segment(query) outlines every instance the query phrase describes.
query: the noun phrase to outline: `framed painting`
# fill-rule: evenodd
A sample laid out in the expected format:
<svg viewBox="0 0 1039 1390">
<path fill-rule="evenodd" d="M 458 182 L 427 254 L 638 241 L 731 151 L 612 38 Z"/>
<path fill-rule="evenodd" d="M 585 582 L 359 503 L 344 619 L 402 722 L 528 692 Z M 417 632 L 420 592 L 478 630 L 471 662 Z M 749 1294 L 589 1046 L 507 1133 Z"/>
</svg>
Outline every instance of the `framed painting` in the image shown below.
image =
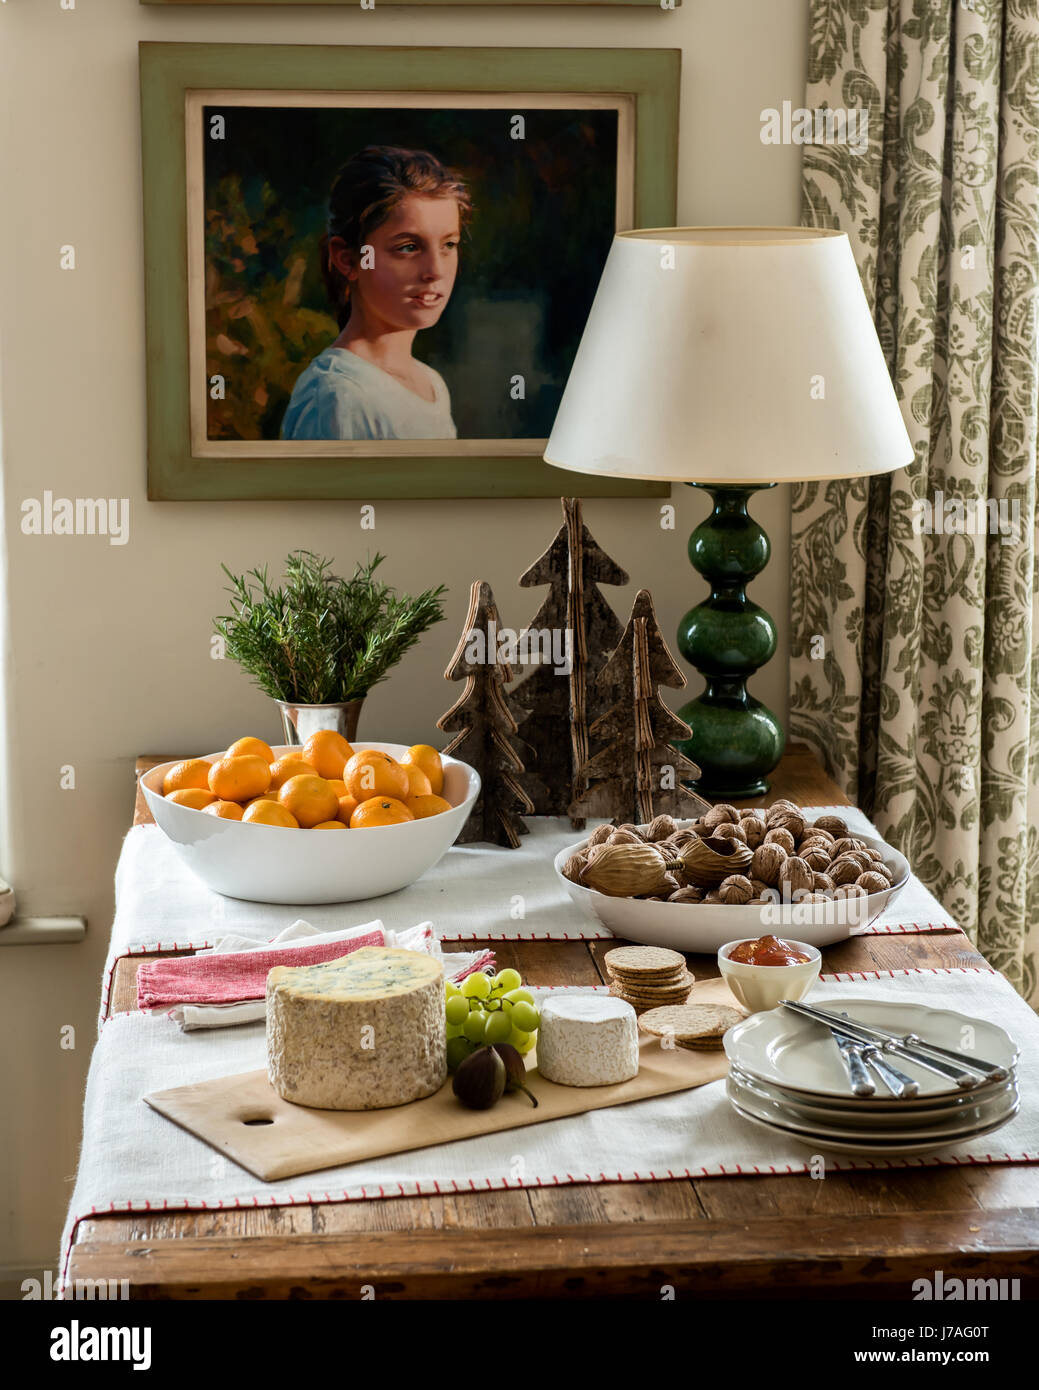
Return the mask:
<svg viewBox="0 0 1039 1390">
<path fill-rule="evenodd" d="M 143 43 L 140 49 L 146 296 L 149 498 L 169 499 L 559 496 L 559 475 L 541 456 L 615 230 L 674 223 L 680 54 L 677 50 L 410 48 Z M 667 484 L 587 478 L 584 495 L 667 495 Z"/>
</svg>

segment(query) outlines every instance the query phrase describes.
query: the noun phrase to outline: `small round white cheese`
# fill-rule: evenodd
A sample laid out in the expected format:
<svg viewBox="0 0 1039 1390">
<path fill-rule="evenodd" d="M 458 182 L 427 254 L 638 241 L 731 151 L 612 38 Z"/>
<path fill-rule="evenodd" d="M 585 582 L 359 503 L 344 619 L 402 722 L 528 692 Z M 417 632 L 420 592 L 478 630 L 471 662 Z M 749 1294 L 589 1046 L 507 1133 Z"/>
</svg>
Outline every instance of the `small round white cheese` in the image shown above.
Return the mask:
<svg viewBox="0 0 1039 1390">
<path fill-rule="evenodd" d="M 613 996 L 559 996 L 548 999 L 540 1008 L 540 1021 L 537 1038 L 537 1061 L 539 1073 L 549 1081 L 570 1086 L 591 1086 L 617 1084 L 635 1077 L 639 1069 L 639 1038 L 636 1014 L 631 1005 Z"/>
</svg>

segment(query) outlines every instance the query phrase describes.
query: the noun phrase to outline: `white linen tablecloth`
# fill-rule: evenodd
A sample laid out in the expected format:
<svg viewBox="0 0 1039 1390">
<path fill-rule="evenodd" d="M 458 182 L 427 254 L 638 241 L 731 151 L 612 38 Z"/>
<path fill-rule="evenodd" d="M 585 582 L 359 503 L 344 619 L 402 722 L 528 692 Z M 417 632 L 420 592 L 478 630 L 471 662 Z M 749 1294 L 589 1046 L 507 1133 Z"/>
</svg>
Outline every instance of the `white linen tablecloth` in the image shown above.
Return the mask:
<svg viewBox="0 0 1039 1390">
<path fill-rule="evenodd" d="M 482 844 L 454 846 L 434 868 L 412 885 L 388 896 L 351 903 L 300 907 L 255 903 L 228 898 L 212 891 L 185 866 L 158 826 L 135 826 L 126 836 L 116 873 L 116 911 L 103 984 L 102 1017 L 106 1017 L 112 970 L 117 959 L 130 954 L 210 947 L 228 933 L 258 941 L 271 941 L 302 913 L 318 930 L 339 930 L 379 918 L 390 930 L 403 930 L 422 920 L 431 919 L 440 941 L 557 939 L 562 940 L 610 939 L 612 935 L 585 906 L 573 903 L 554 871 L 553 860 L 562 848 L 578 843 L 591 831 L 574 831 L 565 818 L 528 818 L 530 832 L 515 851 Z M 922 883 L 913 875 L 892 908 L 866 929 L 866 934 L 909 933 L 959 928 Z M 853 829 L 876 836 L 880 834 L 862 812 L 848 807 L 807 807 L 811 815 L 840 814 Z"/>
<path fill-rule="evenodd" d="M 723 1080 L 687 1091 L 455 1143 L 389 1155 L 268 1185 L 145 1105 L 143 1095 L 169 1087 L 262 1068 L 266 1064 L 263 1023 L 185 1034 L 166 1018 L 121 1012 L 106 1022 L 91 1062 L 85 1096 L 82 1153 L 62 1241 L 62 1278 L 77 1222 L 99 1212 L 296 1204 L 496 1188 L 676 1178 L 807 1172 L 816 1149 L 743 1120 L 728 1103 Z M 812 1002 L 865 998 L 916 1002 L 998 1021 L 1019 1045 L 1020 1112 L 1005 1128 L 940 1153 L 898 1159 L 826 1155 L 826 1165 L 834 1170 L 1039 1161 L 1039 1019 L 1002 976 L 986 968 L 912 971 L 845 978 L 823 977 L 812 993 Z"/>
</svg>

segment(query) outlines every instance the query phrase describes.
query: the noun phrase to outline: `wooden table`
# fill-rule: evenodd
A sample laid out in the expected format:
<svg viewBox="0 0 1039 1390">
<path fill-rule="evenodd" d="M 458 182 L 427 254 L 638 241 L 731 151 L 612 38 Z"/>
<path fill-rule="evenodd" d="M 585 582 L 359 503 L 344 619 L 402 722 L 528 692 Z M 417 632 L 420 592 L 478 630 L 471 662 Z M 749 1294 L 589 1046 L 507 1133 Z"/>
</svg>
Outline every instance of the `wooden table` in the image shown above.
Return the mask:
<svg viewBox="0 0 1039 1390">
<path fill-rule="evenodd" d="M 805 1176 L 726 1178 L 587 1185 L 214 1212 L 137 1213 L 106 1216 L 79 1223 L 69 1279 L 127 1279 L 134 1297 L 195 1299 L 319 1297 L 357 1299 L 361 1285 L 374 1285 L 377 1298 L 660 1296 L 662 1286 L 673 1285 L 676 1297 L 909 1297 L 916 1277 L 1021 1278 L 1023 1299 L 1039 1284 L 1039 1166 L 1008 1165 L 830 1173 L 822 1181 Z M 963 933 L 855 938 L 824 951 L 824 971 L 984 965 Z M 501 968 L 514 965 L 531 985 L 604 983 L 603 955 L 612 942 L 535 941 L 446 944 L 446 950 L 492 946 Z M 800 804 L 848 804 L 803 745 L 793 745 L 777 769 L 768 801 L 784 796 Z M 118 962 L 110 1009 L 136 1009 L 136 970 L 145 957 Z M 718 973 L 711 957 L 693 956 L 689 963 L 699 978 Z M 134 824 L 151 820 L 139 793 Z M 138 772 L 168 759 L 140 758 Z"/>
</svg>

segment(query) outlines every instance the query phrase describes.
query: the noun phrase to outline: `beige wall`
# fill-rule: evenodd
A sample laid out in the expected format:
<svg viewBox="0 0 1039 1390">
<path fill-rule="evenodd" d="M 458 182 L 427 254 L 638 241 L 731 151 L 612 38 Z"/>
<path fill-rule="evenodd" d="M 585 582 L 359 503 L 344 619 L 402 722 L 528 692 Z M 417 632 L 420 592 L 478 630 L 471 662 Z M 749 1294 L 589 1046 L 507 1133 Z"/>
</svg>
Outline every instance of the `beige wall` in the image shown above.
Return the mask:
<svg viewBox="0 0 1039 1390">
<path fill-rule="evenodd" d="M 53 0 L 18 1 L 0 8 L 0 81 L 17 134 L 4 132 L 0 171 L 0 343 L 8 592 L 6 693 L 10 754 L 3 789 L 3 863 L 29 913 L 86 913 L 90 930 L 83 945 L 0 950 L 5 1132 L 0 1161 L 0 1266 L 32 1268 L 52 1261 L 75 1166 L 81 1097 L 112 904 L 112 874 L 132 803 L 132 765 L 139 751 L 209 751 L 241 733 L 276 734 L 270 707 L 234 666 L 209 659 L 210 621 L 222 604 L 221 566 L 278 565 L 288 550 L 302 546 L 332 555 L 345 567 L 371 543 L 388 554 L 387 576 L 404 589 L 449 584 L 449 617 L 376 693 L 361 728 L 372 737 L 441 741 L 433 722 L 457 693 L 440 678 L 476 576 L 492 583 L 506 624 L 518 627 L 533 614 L 541 592 L 520 591 L 514 579 L 547 543 L 560 519 L 557 502 L 378 502 L 375 534 L 360 533 L 356 503 L 149 504 L 145 499 L 145 428 L 137 41 L 663 46 L 683 48 L 679 219 L 691 223 L 793 223 L 798 215 L 798 150 L 759 143 L 759 111 L 803 92 L 808 0 L 687 0 L 681 10 L 411 9 L 141 8 L 135 0 L 80 0 L 70 13 Z M 651 588 L 666 635 L 706 590 L 685 559 L 686 535 L 706 510 L 703 499 L 679 487 L 677 531 L 661 532 L 655 502 L 590 501 L 585 518 L 600 541 L 633 576 L 633 589 L 609 594 L 620 613 L 638 585 Z M 122 548 L 92 537 L 25 537 L 19 532 L 20 502 L 48 488 L 57 496 L 130 497 L 131 541 Z M 786 488 L 754 506 L 774 542 L 773 564 L 756 591 L 781 624 L 780 653 L 753 690 L 784 716 L 789 532 Z M 58 270 L 58 247 L 75 244 L 76 272 Z M 59 1049 L 59 1028 L 71 1022 L 78 1031 L 76 1051 Z M 59 768 L 75 765 L 76 790 L 59 789 Z"/>
</svg>

